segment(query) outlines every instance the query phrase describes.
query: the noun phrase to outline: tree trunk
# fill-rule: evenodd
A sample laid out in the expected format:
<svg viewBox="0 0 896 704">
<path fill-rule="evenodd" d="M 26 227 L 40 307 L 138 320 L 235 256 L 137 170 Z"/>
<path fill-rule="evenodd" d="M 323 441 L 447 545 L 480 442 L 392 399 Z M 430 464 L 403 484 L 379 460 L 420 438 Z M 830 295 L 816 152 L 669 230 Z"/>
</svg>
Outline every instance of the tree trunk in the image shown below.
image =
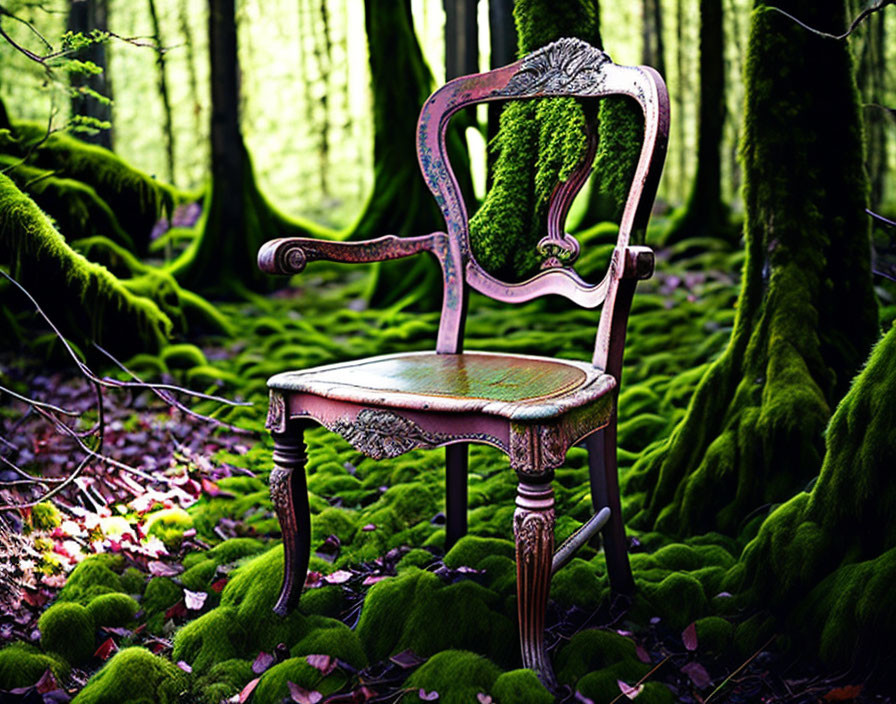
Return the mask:
<svg viewBox="0 0 896 704">
<path fill-rule="evenodd" d="M 148 7 L 153 28 L 153 35 L 157 57 L 156 62 L 158 70 L 158 86 L 163 108 L 163 141 L 165 148 L 167 176 L 168 183 L 175 183 L 174 133 L 173 128 L 172 111 L 167 82 L 165 52 L 155 0 L 148 0 Z"/>
<path fill-rule="evenodd" d="M 478 72 L 478 29 L 477 6 L 476 0 L 443 0 L 445 15 L 445 75 L 446 81 L 460 76 Z"/>
<path fill-rule="evenodd" d="M 432 90 L 433 80 L 414 32 L 410 0 L 365 0 L 365 18 L 373 94 L 374 134 L 374 182 L 372 192 L 361 215 L 351 230 L 350 239 L 363 239 L 387 234 L 414 235 L 445 229 L 444 221 L 436 203 L 421 177 L 416 152 L 416 124 L 420 109 Z M 378 304 L 387 304 L 409 295 L 426 302 L 426 306 L 435 309 L 440 305 L 441 277 L 437 267 L 429 258 L 418 257 L 410 261 L 382 263 L 372 289 L 372 300 Z M 463 193 L 469 198 L 472 190 L 465 147 L 457 130 L 449 130 L 448 139 L 449 156 Z M 400 68 L 402 80 L 396 80 L 396 72 Z"/>
<path fill-rule="evenodd" d="M 666 74 L 665 65 L 661 0 L 642 0 L 642 64 L 654 67 L 664 78 Z"/>
<path fill-rule="evenodd" d="M 517 44 L 513 16 L 513 0 L 489 0 L 490 69 L 498 68 L 513 62 L 517 57 Z M 500 115 L 502 107 L 500 103 L 489 103 L 487 110 L 487 144 L 491 144 L 498 132 Z M 492 187 L 494 166 L 496 155 L 494 150 L 487 149 L 487 187 Z"/>
<path fill-rule="evenodd" d="M 92 31 L 97 30 L 104 32 L 108 29 L 108 0 L 70 0 L 67 27 L 69 31 L 89 36 Z M 110 99 L 112 95 L 104 42 L 95 42 L 77 52 L 76 58 L 83 61 L 90 61 L 103 70 L 101 73 L 87 76 L 72 74 L 70 80 L 71 87 L 76 91 L 80 91 L 86 88 Z M 104 123 L 112 123 L 111 103 L 102 101 L 91 95 L 82 92 L 78 92 L 71 99 L 71 116 L 82 116 Z M 113 139 L 111 126 L 105 129 L 79 133 L 79 137 L 84 141 L 102 146 L 111 150 Z"/>
<path fill-rule="evenodd" d="M 683 209 L 677 214 L 665 236 L 665 243 L 670 244 L 690 236 L 728 238 L 730 229 L 728 225 L 728 207 L 722 202 L 721 183 L 722 140 L 726 114 L 725 93 L 724 29 L 722 11 L 722 0 L 700 0 L 700 104 L 697 125 L 697 166 L 691 193 Z"/>
<path fill-rule="evenodd" d="M 821 463 L 824 428 L 877 335 L 877 310 L 870 274 L 868 222 L 864 213 L 867 185 L 862 162 L 861 124 L 848 46 L 813 35 L 756 0 L 745 72 L 747 81 L 743 142 L 746 260 L 734 328 L 728 347 L 701 380 L 685 417 L 666 442 L 643 455 L 633 470 L 626 487 L 635 502 L 640 491 L 642 507 L 633 524 L 679 535 L 716 530 L 730 534 L 738 533 L 747 517 L 766 506 L 786 499 L 815 476 Z M 838 32 L 844 21 L 843 0 L 790 0 L 777 5 L 815 27 Z"/>
</svg>

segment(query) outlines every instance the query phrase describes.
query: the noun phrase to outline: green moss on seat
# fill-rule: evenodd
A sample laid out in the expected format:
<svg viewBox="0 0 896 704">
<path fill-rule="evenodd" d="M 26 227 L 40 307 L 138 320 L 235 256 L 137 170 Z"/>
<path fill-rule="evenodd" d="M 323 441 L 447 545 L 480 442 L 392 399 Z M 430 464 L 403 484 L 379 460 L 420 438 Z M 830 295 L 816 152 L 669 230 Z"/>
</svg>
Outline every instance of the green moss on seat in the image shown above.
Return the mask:
<svg viewBox="0 0 896 704">
<path fill-rule="evenodd" d="M 416 702 L 421 701 L 417 694 L 418 689 L 423 689 L 428 692 L 435 691 L 439 693 L 438 701 L 447 704 L 468 704 L 476 701 L 478 693 L 489 694 L 501 673 L 500 668 L 488 659 L 475 653 L 462 650 L 446 650 L 433 656 L 407 679 L 405 686 L 412 690 L 406 697 L 407 702 Z"/>
<path fill-rule="evenodd" d="M 534 671 L 527 669 L 518 669 L 501 674 L 495 682 L 491 690 L 495 701 L 499 704 L 505 703 L 510 704 L 550 704 L 555 701 L 554 697 L 539 680 Z"/>
<path fill-rule="evenodd" d="M 290 653 L 295 657 L 316 654 L 325 654 L 342 660 L 359 669 L 367 665 L 367 659 L 358 636 L 343 623 L 336 621 L 331 627 L 314 629 L 291 648 Z"/>
<path fill-rule="evenodd" d="M 41 633 L 41 646 L 45 651 L 57 653 L 73 665 L 81 665 L 91 658 L 95 648 L 95 625 L 91 614 L 87 608 L 76 603 L 62 602 L 51 606 L 42 614 L 38 622 L 38 627 Z"/>
<path fill-rule="evenodd" d="M 96 627 L 104 626 L 113 627 L 124 626 L 133 621 L 135 615 L 140 606 L 132 597 L 119 593 L 110 593 L 94 597 L 88 604 L 87 609 L 91 616 Z"/>
<path fill-rule="evenodd" d="M 4 647 L 0 652 L 0 690 L 6 690 L 33 685 L 43 674 L 49 668 L 58 680 L 63 679 L 68 673 L 68 665 L 60 658 L 42 653 L 35 648 L 23 642 L 14 642 Z"/>
<path fill-rule="evenodd" d="M 72 700 L 72 704 L 135 704 L 139 702 L 152 702 L 156 704 L 174 704 L 180 700 L 180 695 L 188 689 L 188 676 L 176 665 L 162 657 L 154 655 L 144 648 L 133 647 L 122 650 L 113 656 L 88 682 L 78 695 Z"/>
</svg>

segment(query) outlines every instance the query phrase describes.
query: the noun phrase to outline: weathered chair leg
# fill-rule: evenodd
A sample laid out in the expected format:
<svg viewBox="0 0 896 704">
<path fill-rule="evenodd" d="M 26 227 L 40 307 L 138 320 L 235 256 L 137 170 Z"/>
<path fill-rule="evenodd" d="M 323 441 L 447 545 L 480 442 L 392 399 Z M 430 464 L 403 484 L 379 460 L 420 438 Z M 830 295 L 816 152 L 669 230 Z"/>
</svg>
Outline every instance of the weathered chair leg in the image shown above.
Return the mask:
<svg viewBox="0 0 896 704">
<path fill-rule="evenodd" d="M 468 462 L 468 447 L 466 443 L 446 445 L 446 538 L 445 545 L 446 553 L 467 531 L 467 484 Z"/>
<path fill-rule="evenodd" d="M 270 494 L 280 523 L 284 547 L 284 576 L 280 594 L 273 611 L 284 617 L 298 604 L 307 574 L 310 551 L 310 515 L 305 470 L 307 459 L 306 448 L 303 437 L 304 425 L 296 422 L 287 422 L 285 433 L 273 432 L 274 446 L 273 457 L 274 467 L 270 476 Z"/>
<path fill-rule="evenodd" d="M 610 508 L 611 514 L 609 521 L 602 530 L 603 545 L 611 589 L 615 593 L 629 595 L 634 592 L 634 583 L 628 557 L 626 536 L 622 517 L 618 483 L 617 462 L 616 413 L 604 429 L 592 434 L 586 441 L 589 454 L 589 465 L 592 502 L 595 512 L 605 506 Z"/>
<path fill-rule="evenodd" d="M 521 649 L 523 666 L 534 670 L 547 688 L 553 691 L 557 686 L 553 671 L 545 650 L 544 639 L 545 615 L 550 585 L 555 523 L 554 498 L 550 484 L 533 484 L 521 481 L 518 485 L 514 523 L 514 534 L 516 547 L 518 613 Z"/>
</svg>

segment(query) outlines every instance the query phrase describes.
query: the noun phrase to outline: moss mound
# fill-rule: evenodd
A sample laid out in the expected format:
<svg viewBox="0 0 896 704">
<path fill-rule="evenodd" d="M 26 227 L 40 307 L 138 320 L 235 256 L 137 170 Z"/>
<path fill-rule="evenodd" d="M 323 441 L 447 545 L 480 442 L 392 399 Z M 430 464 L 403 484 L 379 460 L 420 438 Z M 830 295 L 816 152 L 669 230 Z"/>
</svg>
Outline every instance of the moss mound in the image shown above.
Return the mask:
<svg viewBox="0 0 896 704">
<path fill-rule="evenodd" d="M 447 704 L 465 704 L 476 701 L 479 693 L 488 694 L 501 674 L 501 670 L 494 663 L 478 654 L 462 650 L 446 650 L 434 656 L 411 675 L 405 685 L 412 690 L 407 696 L 408 701 L 417 702 L 421 700 L 417 693 L 421 688 L 428 693 L 434 691 L 438 692 L 438 701 Z"/>
<path fill-rule="evenodd" d="M 0 651 L 0 690 L 7 690 L 23 687 L 27 687 L 37 682 L 46 670 L 50 669 L 59 681 L 68 674 L 68 666 L 63 660 L 40 652 L 35 648 L 24 643 L 17 642 L 8 645 Z"/>
<path fill-rule="evenodd" d="M 174 664 L 162 657 L 154 655 L 144 648 L 133 647 L 122 650 L 113 656 L 106 665 L 93 676 L 79 694 L 72 700 L 72 704 L 143 704 L 150 701 L 156 704 L 175 704 L 188 688 L 187 675 Z"/>
<path fill-rule="evenodd" d="M 501 674 L 495 681 L 491 691 L 494 699 L 499 704 L 550 704 L 555 701 L 554 696 L 542 685 L 534 671 L 527 669 L 518 669 Z"/>
<path fill-rule="evenodd" d="M 106 626 L 113 627 L 124 626 L 133 621 L 139 605 L 133 598 L 125 594 L 118 593 L 100 594 L 89 601 L 87 609 L 96 627 Z"/>
<path fill-rule="evenodd" d="M 49 607 L 41 616 L 38 622 L 38 627 L 41 633 L 41 646 L 45 651 L 57 653 L 74 666 L 83 664 L 92 656 L 95 646 L 95 626 L 92 615 L 85 607 L 75 603 L 61 602 Z"/>
</svg>

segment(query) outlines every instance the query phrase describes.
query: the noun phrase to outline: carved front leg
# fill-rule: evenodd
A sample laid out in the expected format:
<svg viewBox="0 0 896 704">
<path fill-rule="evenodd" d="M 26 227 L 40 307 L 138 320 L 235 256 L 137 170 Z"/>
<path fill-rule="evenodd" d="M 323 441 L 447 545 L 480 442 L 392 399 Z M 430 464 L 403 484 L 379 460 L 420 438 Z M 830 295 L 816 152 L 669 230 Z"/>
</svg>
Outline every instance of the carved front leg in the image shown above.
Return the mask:
<svg viewBox="0 0 896 704">
<path fill-rule="evenodd" d="M 282 617 L 288 614 L 298 603 L 305 582 L 309 561 L 311 528 L 305 469 L 307 458 L 302 425 L 289 422 L 282 433 L 274 432 L 273 469 L 270 476 L 270 493 L 278 518 L 282 533 L 285 557 L 283 582 L 279 598 L 273 611 Z"/>
<path fill-rule="evenodd" d="M 514 533 L 516 545 L 518 612 L 522 660 L 524 667 L 533 669 L 547 688 L 553 691 L 557 686 L 544 646 L 544 622 L 550 584 L 554 537 L 555 512 L 553 492 L 549 484 L 534 484 L 519 482 L 516 503 L 517 507 L 514 514 Z"/>
</svg>

